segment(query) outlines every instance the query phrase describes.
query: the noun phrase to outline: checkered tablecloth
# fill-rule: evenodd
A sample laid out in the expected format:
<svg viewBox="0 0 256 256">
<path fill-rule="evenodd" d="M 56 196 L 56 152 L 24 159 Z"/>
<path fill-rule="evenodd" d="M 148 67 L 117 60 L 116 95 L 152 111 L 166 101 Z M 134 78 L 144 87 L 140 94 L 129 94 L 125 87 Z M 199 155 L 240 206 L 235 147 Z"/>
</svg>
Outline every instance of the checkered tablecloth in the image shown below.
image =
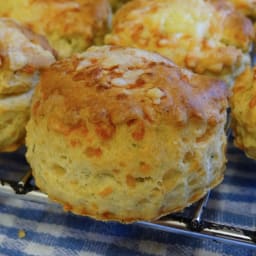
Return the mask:
<svg viewBox="0 0 256 256">
<path fill-rule="evenodd" d="M 110 223 L 95 221 L 89 218 L 63 212 L 61 208 L 54 204 L 24 200 L 22 196 L 13 196 L 0 193 L 0 255 L 38 255 L 42 256 L 103 255 L 184 255 L 213 256 L 217 255 L 256 256 L 256 247 L 249 247 L 217 241 L 213 239 L 209 239 L 180 234 L 173 232 L 166 232 L 144 226 L 137 223 L 126 225 L 112 222 Z M 211 192 L 211 196 L 204 217 L 209 220 L 240 227 L 256 231 L 256 162 L 245 157 L 243 153 L 236 149 L 230 144 L 228 151 L 228 157 L 229 161 L 224 182 Z"/>
</svg>

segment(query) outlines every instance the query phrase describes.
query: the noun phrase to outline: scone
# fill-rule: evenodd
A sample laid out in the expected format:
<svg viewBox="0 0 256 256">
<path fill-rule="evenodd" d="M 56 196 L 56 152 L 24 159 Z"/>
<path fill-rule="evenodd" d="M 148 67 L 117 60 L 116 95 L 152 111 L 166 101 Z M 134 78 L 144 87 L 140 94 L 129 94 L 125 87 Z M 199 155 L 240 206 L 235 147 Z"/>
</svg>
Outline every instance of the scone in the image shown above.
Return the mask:
<svg viewBox="0 0 256 256">
<path fill-rule="evenodd" d="M 89 50 L 75 57 L 57 62 L 44 72 L 33 99 L 31 117 L 27 127 L 26 145 L 28 150 L 26 156 L 32 168 L 36 183 L 52 199 L 61 203 L 65 209 L 81 215 L 87 215 L 102 220 L 115 220 L 123 222 L 130 222 L 138 220 L 151 220 L 186 207 L 200 198 L 210 189 L 222 181 L 226 159 L 225 155 L 226 141 L 224 126 L 226 120 L 227 94 L 226 83 L 204 76 L 197 75 L 176 66 L 169 60 L 153 53 L 133 48 L 124 48 L 112 46 L 91 47 Z"/>
<path fill-rule="evenodd" d="M 33 93 L 34 88 L 37 83 L 39 78 L 40 70 L 52 64 L 55 60 L 55 54 L 44 37 L 32 33 L 29 29 L 23 27 L 14 21 L 9 19 L 1 18 L 0 21 L 0 151 L 12 151 L 16 149 L 24 142 L 25 130 L 25 126 L 29 118 L 31 97 Z"/>
<path fill-rule="evenodd" d="M 252 69 L 248 68 L 240 75 L 235 84 L 232 91 L 233 92 L 230 101 L 232 117 L 232 128 L 234 136 L 234 142 L 236 146 L 245 151 L 245 152 L 248 157 L 256 159 L 256 129 L 255 131 L 256 123 L 256 68 Z"/>
<path fill-rule="evenodd" d="M 236 8 L 247 16 L 254 18 L 256 17 L 256 0 L 229 0 L 235 7 Z"/>
<path fill-rule="evenodd" d="M 108 31 L 111 20 L 111 9 L 108 0 L 77 0 L 73 1 L 69 0 L 46 0 L 7 0 L 9 1 L 0 0 L 0 16 L 11 17 L 21 22 L 37 33 L 41 34 L 47 37 L 52 47 L 58 51 L 60 57 L 66 57 L 71 55 L 76 52 L 80 52 L 84 50 L 92 44 L 101 44 L 103 41 L 104 34 Z"/>
<path fill-rule="evenodd" d="M 113 19 L 113 27 L 112 32 L 105 37 L 105 44 L 125 46 L 130 46 L 157 52 L 171 59 L 178 65 L 189 69 L 197 73 L 209 75 L 225 79 L 231 86 L 235 77 L 244 70 L 245 66 L 250 64 L 249 50 L 250 50 L 254 33 L 253 26 L 250 20 L 234 9 L 232 5 L 222 0 L 210 0 L 206 1 L 196 0 L 133 0 L 121 7 L 117 12 Z"/>
</svg>

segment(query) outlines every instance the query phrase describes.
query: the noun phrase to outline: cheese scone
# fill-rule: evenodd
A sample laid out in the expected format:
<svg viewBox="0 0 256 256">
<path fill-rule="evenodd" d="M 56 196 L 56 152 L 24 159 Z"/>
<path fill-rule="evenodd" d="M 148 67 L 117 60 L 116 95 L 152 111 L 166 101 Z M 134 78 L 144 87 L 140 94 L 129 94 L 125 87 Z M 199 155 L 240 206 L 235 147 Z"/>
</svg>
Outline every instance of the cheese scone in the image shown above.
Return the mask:
<svg viewBox="0 0 256 256">
<path fill-rule="evenodd" d="M 46 0 L 7 0 L 9 1 L 0 0 L 0 16 L 9 17 L 13 18 L 24 24 L 35 32 L 46 36 L 53 48 L 58 52 L 60 57 L 67 57 L 76 52 L 80 52 L 84 50 L 92 44 L 102 44 L 104 35 L 108 31 L 111 21 L 111 9 L 108 0 L 77 0 L 73 1 L 69 0 Z"/>
<path fill-rule="evenodd" d="M 179 68 L 168 59 L 154 53 L 132 48 L 125 48 L 112 46 L 90 47 L 86 52 L 72 58 L 58 61 L 43 73 L 39 84 L 36 88 L 31 110 L 31 118 L 28 124 L 26 141 L 27 149 L 26 157 L 31 166 L 37 186 L 52 199 L 61 203 L 65 209 L 81 215 L 86 215 L 102 220 L 114 220 L 125 222 L 156 219 L 171 212 L 180 210 L 204 196 L 207 191 L 222 181 L 226 161 L 225 150 L 227 142 L 224 127 L 226 121 L 227 87 L 225 83 L 215 79 L 195 74 L 187 70 Z"/>
<path fill-rule="evenodd" d="M 234 137 L 234 142 L 236 146 L 244 151 L 248 157 L 256 159 L 256 103 L 256 68 L 252 69 L 248 68 L 240 75 L 235 84 L 232 90 L 232 95 L 230 99 L 231 110 L 232 118 L 232 123 L 231 127 L 233 131 Z"/>
<path fill-rule="evenodd" d="M 237 11 L 228 3 L 223 0 L 210 0 L 206 1 L 198 0 L 133 0 L 121 7 L 117 12 L 113 19 L 113 27 L 112 32 L 105 37 L 105 44 L 125 46 L 130 46 L 157 52 L 171 59 L 179 66 L 188 68 L 197 73 L 211 75 L 226 80 L 231 86 L 234 78 L 244 69 L 246 65 L 250 65 L 250 58 L 248 53 L 251 47 L 254 34 L 253 26 L 250 20 Z"/>
<path fill-rule="evenodd" d="M 35 34 L 28 29 L 23 27 L 11 19 L 0 18 L 0 151 L 10 151 L 14 150 L 24 142 L 25 130 L 25 126 L 28 120 L 30 111 L 30 103 L 34 88 L 38 81 L 40 73 L 40 70 L 51 65 L 55 60 L 55 53 L 49 45 L 46 39 L 41 36 Z"/>
</svg>

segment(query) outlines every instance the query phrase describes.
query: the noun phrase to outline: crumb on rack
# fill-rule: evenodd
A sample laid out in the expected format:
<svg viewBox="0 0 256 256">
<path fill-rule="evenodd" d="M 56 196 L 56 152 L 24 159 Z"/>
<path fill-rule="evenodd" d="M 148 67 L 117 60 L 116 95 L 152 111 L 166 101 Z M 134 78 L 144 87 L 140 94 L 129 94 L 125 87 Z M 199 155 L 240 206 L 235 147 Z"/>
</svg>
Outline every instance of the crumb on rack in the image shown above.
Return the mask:
<svg viewBox="0 0 256 256">
<path fill-rule="evenodd" d="M 21 239 L 25 237 L 26 235 L 25 231 L 21 229 L 21 230 L 18 231 L 18 237 Z"/>
</svg>

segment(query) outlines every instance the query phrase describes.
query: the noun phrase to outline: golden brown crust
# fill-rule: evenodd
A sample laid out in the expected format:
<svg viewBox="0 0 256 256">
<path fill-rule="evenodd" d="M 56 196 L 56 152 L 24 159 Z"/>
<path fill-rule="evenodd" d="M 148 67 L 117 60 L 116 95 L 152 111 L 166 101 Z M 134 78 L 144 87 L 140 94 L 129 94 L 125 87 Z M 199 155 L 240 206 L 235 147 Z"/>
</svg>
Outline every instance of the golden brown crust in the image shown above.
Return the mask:
<svg viewBox="0 0 256 256">
<path fill-rule="evenodd" d="M 11 0 L 6 3 L 0 4 L 0 16 L 9 17 L 16 19 L 28 27 L 35 32 L 46 36 L 51 44 L 59 53 L 61 57 L 66 57 L 72 53 L 84 50 L 93 43 L 97 43 L 108 30 L 109 26 L 109 20 L 111 16 L 110 6 L 107 0 L 78 0 L 74 1 L 66 0 L 27 0 L 21 1 Z"/>
<path fill-rule="evenodd" d="M 40 70 L 52 64 L 55 60 L 55 51 L 51 48 L 46 39 L 41 36 L 34 33 L 28 29 L 22 26 L 14 20 L 5 18 L 1 18 L 0 21 L 0 96 L 22 93 L 27 91 L 34 87 L 38 79 L 38 74 Z"/>
<path fill-rule="evenodd" d="M 39 45 L 45 50 L 49 51 L 50 52 L 56 57 L 57 54 L 51 46 L 45 37 L 41 35 L 33 33 L 31 30 L 26 27 L 23 26 L 15 21 L 16 20 L 5 18 L 1 18 L 1 22 L 3 23 L 6 28 L 13 29 L 20 31 L 23 35 L 24 34 L 28 41 L 29 41 L 34 44 Z M 3 27 L 2 28 L 3 30 Z"/>
<path fill-rule="evenodd" d="M 83 127 L 83 121 L 87 119 L 98 127 L 98 133 L 102 136 L 107 138 L 112 136 L 116 125 L 127 123 L 138 120 L 144 125 L 145 122 L 153 122 L 158 119 L 175 122 L 177 126 L 186 125 L 189 118 L 197 118 L 216 125 L 219 121 L 218 111 L 222 111 L 227 95 L 226 85 L 218 80 L 196 75 L 180 69 L 175 66 L 166 59 L 165 62 L 154 61 L 146 63 L 138 63 L 135 68 L 143 70 L 143 74 L 140 75 L 133 81 L 120 87 L 115 84 L 118 78 L 122 78 L 127 71 L 134 69 L 134 66 L 113 64 L 106 67 L 93 57 L 86 59 L 93 64 L 86 68 L 77 70 L 80 62 L 83 60 L 78 57 L 73 57 L 72 61 L 68 60 L 64 60 L 57 63 L 43 73 L 41 81 L 42 86 L 41 89 L 42 98 L 34 105 L 33 112 L 34 119 L 40 118 L 41 115 L 46 115 L 56 121 L 49 122 L 49 126 L 65 133 Z M 116 47 L 105 48 L 108 55 L 122 50 L 122 48 Z M 133 49 L 126 49 L 124 53 L 133 56 L 135 52 Z M 66 116 L 59 116 L 59 109 L 65 109 Z M 223 101 L 223 105 L 216 109 L 216 102 Z M 52 103 L 50 109 L 47 108 L 48 104 L 45 104 L 49 99 Z M 158 88 L 152 89 L 152 84 L 159 84 Z M 60 88 L 58 81 L 60 78 L 62 83 Z M 160 103 L 154 102 L 154 96 Z M 52 104 L 56 105 L 56 109 L 52 109 Z M 111 72 L 111 80 L 108 78 Z M 107 100 L 110 98 L 114 99 L 111 101 Z M 84 91 L 84 87 L 89 88 Z M 56 99 L 66 99 L 64 101 Z M 56 122 L 62 126 L 60 128 Z M 83 112 L 86 107 L 87 111 Z M 72 93 L 75 89 L 76 93 Z M 159 93 L 160 95 L 153 95 Z"/>
<path fill-rule="evenodd" d="M 61 0 L 63 1 L 55 0 L 30 0 L 29 4 L 30 4 L 33 9 L 33 5 L 37 5 L 42 8 L 43 8 L 42 13 L 39 17 L 38 24 L 29 23 L 29 27 L 33 28 L 37 26 L 41 27 L 42 31 L 49 33 L 56 30 L 60 32 L 60 34 L 73 36 L 77 34 L 86 36 L 90 36 L 92 35 L 87 33 L 92 33 L 96 30 L 100 30 L 103 22 L 102 17 L 106 18 L 109 14 L 108 6 L 107 1 L 101 0 L 79 0 L 73 1 Z M 90 25 L 87 27 L 84 25 L 86 24 Z M 47 13 L 49 15 L 44 15 Z"/>
<path fill-rule="evenodd" d="M 34 33 L 29 28 L 25 27 L 11 19 L 5 18 L 7 19 L 2 18 L 1 20 L 5 23 L 6 27 L 13 28 L 21 31 L 31 43 L 38 45 L 40 45 L 43 49 L 48 51 L 52 53 L 56 58 L 57 54 L 53 48 L 52 48 L 47 40 L 44 36 Z"/>
<path fill-rule="evenodd" d="M 14 20 L 5 18 L 0 18 L 0 25 L 0 62 L 1 72 L 3 72 L 3 69 L 7 70 L 16 71 L 20 71 L 25 73 L 32 74 L 36 70 L 43 68 L 52 64 L 55 60 L 56 53 L 50 46 L 47 40 L 42 36 L 34 33 L 30 30 L 22 26 Z"/>
</svg>

